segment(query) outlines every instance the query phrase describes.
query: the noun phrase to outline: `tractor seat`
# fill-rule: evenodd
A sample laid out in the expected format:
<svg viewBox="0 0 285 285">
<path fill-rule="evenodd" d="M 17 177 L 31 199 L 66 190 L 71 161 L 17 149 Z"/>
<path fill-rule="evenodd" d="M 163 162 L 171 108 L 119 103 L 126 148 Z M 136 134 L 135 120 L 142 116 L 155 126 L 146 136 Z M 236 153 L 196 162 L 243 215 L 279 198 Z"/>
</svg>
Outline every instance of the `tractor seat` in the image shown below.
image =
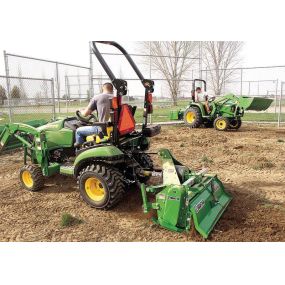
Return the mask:
<svg viewBox="0 0 285 285">
<path fill-rule="evenodd" d="M 97 124 L 95 123 L 92 125 L 101 127 L 102 131 L 98 134 L 94 134 L 86 137 L 86 142 L 93 142 L 98 143 L 107 142 L 110 140 L 111 134 L 113 131 L 113 125 L 112 127 L 111 123 L 104 123 L 106 124 L 99 123 Z"/>
</svg>

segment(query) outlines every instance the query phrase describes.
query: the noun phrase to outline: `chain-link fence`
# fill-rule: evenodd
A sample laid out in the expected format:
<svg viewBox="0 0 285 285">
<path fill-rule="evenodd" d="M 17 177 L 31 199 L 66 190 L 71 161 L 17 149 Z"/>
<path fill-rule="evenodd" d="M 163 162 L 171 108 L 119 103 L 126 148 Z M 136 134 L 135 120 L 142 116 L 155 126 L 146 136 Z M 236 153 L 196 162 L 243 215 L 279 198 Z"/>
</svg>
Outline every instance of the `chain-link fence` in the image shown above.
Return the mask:
<svg viewBox="0 0 285 285">
<path fill-rule="evenodd" d="M 271 98 L 273 102 L 268 110 L 261 112 L 246 112 L 245 120 L 254 121 L 285 122 L 284 105 L 282 94 L 281 82 L 285 81 L 285 66 L 255 67 L 225 69 L 219 70 L 220 79 L 210 69 L 202 69 L 202 57 L 188 58 L 190 67 L 179 80 L 174 78 L 170 80 L 179 86 L 177 94 L 173 96 L 171 84 L 157 67 L 153 64 L 155 56 L 150 53 L 146 54 L 138 54 L 134 48 L 130 53 L 133 59 L 146 78 L 153 79 L 155 83 L 154 104 L 156 121 L 168 121 L 170 111 L 187 106 L 191 97 L 193 79 L 201 78 L 207 81 L 209 95 L 233 93 L 237 95 Z M 90 47 L 90 67 L 12 54 L 4 52 L 6 76 L 17 78 L 24 78 L 36 77 L 48 83 L 50 79 L 44 78 L 54 78 L 54 109 L 57 114 L 66 114 L 70 115 L 87 104 L 92 96 L 101 92 L 103 83 L 110 81 L 103 69 L 92 52 Z M 117 78 L 128 80 L 128 95 L 124 97 L 124 100 L 138 106 L 139 112 L 143 109 L 144 89 L 134 72 L 122 54 L 118 54 L 107 45 L 102 48 L 104 58 L 110 66 Z M 27 98 L 33 98 L 30 104 L 35 104 L 35 92 L 26 87 Z M 5 105 L 0 107 L 3 114 L 9 114 L 8 103 L 7 99 Z M 170 61 L 176 57 L 161 55 L 166 60 Z M 34 107 L 33 112 L 39 117 L 39 113 Z M 40 90 L 45 88 L 38 86 L 33 89 Z M 7 89 L 7 82 L 2 84 Z M 10 94 L 13 87 L 11 83 Z"/>
<path fill-rule="evenodd" d="M 55 117 L 55 105 L 54 86 L 53 79 L 32 78 L 22 77 L 12 77 L 0 76 L 0 124 L 11 122 L 22 122 L 37 119 L 51 119 Z"/>
<path fill-rule="evenodd" d="M 13 54 L 4 52 L 6 76 L 28 77 L 49 78 L 54 78 L 55 86 L 55 100 L 57 113 L 66 113 L 66 99 L 68 96 L 66 85 L 66 77 L 69 81 L 69 84 L 74 86 L 70 89 L 72 100 L 81 103 L 81 98 L 88 97 L 90 92 L 89 82 L 90 68 L 85 66 L 78 65 L 43 59 L 27 56 Z M 85 82 L 84 78 L 88 78 Z"/>
<path fill-rule="evenodd" d="M 146 78 L 154 79 L 155 83 L 154 104 L 156 114 L 164 114 L 159 120 L 168 120 L 168 114 L 172 109 L 183 108 L 188 104 L 191 97 L 192 83 L 194 79 L 200 78 L 207 81 L 208 95 L 221 96 L 225 94 L 232 93 L 236 95 L 269 98 L 273 100 L 271 105 L 266 111 L 247 111 L 244 119 L 248 121 L 277 122 L 280 117 L 280 123 L 285 122 L 285 116 L 283 108 L 283 102 L 281 98 L 281 87 L 280 82 L 285 80 L 285 66 L 251 67 L 227 69 L 216 70 L 202 69 L 201 58 L 189 59 L 188 63 L 190 66 L 188 71 L 183 73 L 183 78 L 177 81 L 179 87 L 176 101 L 174 98 L 170 84 L 161 71 L 153 63 L 155 56 L 151 54 L 138 54 L 131 50 L 131 57 L 139 67 Z M 143 100 L 143 88 L 140 82 L 137 78 L 122 54 L 117 53 L 110 47 L 103 46 L 102 53 L 105 59 L 117 77 L 128 81 L 128 94 L 124 99 L 141 108 Z M 93 84 L 92 89 L 95 94 L 100 92 L 102 84 L 108 80 L 104 71 L 92 53 L 90 47 L 90 64 Z M 171 60 L 172 56 L 160 55 L 166 60 Z M 177 79 L 171 78 L 172 83 Z M 281 108 L 278 107 L 281 103 Z"/>
</svg>

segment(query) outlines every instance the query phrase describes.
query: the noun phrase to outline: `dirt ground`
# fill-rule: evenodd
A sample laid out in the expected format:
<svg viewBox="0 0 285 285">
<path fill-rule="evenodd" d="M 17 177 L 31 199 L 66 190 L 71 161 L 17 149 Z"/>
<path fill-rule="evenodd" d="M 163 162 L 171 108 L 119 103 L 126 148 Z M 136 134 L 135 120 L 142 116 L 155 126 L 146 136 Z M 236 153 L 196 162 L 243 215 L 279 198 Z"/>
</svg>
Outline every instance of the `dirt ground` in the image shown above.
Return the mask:
<svg viewBox="0 0 285 285">
<path fill-rule="evenodd" d="M 192 130 L 185 127 L 172 127 L 164 126 L 161 134 L 152 139 L 152 146 L 150 151 L 154 152 L 160 148 L 169 148 L 177 159 L 194 169 L 206 167 L 212 172 L 217 174 L 224 183 L 226 188 L 233 196 L 233 200 L 213 231 L 208 241 L 285 241 L 285 129 L 277 129 L 272 126 L 245 125 L 237 132 L 218 132 L 212 129 L 196 129 Z M 194 230 L 187 234 L 181 234 L 168 231 L 152 224 L 148 215 L 142 214 L 140 191 L 134 189 L 128 192 L 124 200 L 114 209 L 110 211 L 102 211 L 89 208 L 80 198 L 76 183 L 72 178 L 57 176 L 46 180 L 45 188 L 41 192 L 33 193 L 23 190 L 18 181 L 18 170 L 22 164 L 22 158 L 20 151 L 0 156 L 0 241 L 204 241 Z M 69 213 L 81 219 L 83 223 L 64 228 L 60 224 L 62 213 Z"/>
</svg>

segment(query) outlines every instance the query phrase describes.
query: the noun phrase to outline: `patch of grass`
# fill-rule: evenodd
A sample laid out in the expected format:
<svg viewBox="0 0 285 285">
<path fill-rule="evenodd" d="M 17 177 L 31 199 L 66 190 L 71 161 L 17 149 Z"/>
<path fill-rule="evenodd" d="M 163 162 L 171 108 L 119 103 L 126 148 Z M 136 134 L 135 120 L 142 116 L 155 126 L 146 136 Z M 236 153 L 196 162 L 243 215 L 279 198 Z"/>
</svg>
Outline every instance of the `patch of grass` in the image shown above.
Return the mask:
<svg viewBox="0 0 285 285">
<path fill-rule="evenodd" d="M 204 155 L 201 160 L 202 162 L 206 164 L 210 164 L 214 162 L 213 161 L 212 159 L 207 157 L 207 156 Z"/>
<path fill-rule="evenodd" d="M 259 162 L 253 166 L 253 169 L 256 170 L 269 169 L 274 167 L 275 166 L 272 162 L 268 161 L 263 161 Z"/>
<path fill-rule="evenodd" d="M 75 225 L 77 225 L 82 223 L 84 222 L 80 219 L 71 215 L 72 214 L 67 213 L 63 213 L 61 217 L 61 223 L 60 223 L 62 227 L 69 227 Z"/>
<path fill-rule="evenodd" d="M 285 207 L 282 205 L 268 202 L 264 202 L 261 206 L 265 208 L 272 208 L 283 211 L 285 212 Z"/>
<path fill-rule="evenodd" d="M 278 139 L 277 142 L 281 143 L 285 142 L 283 139 Z"/>
</svg>

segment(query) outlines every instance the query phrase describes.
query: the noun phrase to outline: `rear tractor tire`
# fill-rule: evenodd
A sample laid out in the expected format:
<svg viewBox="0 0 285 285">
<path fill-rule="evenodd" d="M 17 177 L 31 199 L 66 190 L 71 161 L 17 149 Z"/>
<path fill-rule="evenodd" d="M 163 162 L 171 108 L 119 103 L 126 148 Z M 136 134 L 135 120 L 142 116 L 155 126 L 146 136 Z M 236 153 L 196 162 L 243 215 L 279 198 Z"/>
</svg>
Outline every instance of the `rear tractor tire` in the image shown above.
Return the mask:
<svg viewBox="0 0 285 285">
<path fill-rule="evenodd" d="M 40 167 L 36 165 L 24 165 L 20 170 L 20 180 L 23 187 L 27 190 L 32 192 L 36 192 L 40 190 L 44 187 L 44 177 L 42 173 L 42 171 Z"/>
<path fill-rule="evenodd" d="M 203 124 L 203 120 L 201 112 L 198 108 L 189 107 L 189 108 L 185 110 L 184 115 L 184 121 L 187 126 L 191 128 L 198 128 Z"/>
<path fill-rule="evenodd" d="M 214 128 L 219 131 L 227 131 L 230 127 L 230 123 L 228 118 L 220 116 L 221 117 L 217 117 L 214 122 Z"/>
<path fill-rule="evenodd" d="M 79 188 L 82 199 L 90 206 L 99 209 L 108 210 L 114 206 L 122 199 L 125 192 L 125 186 L 123 180 L 122 174 L 118 171 L 108 166 L 102 165 L 89 165 L 80 173 L 79 180 Z"/>
<path fill-rule="evenodd" d="M 230 121 L 230 128 L 233 129 L 237 130 L 238 129 L 241 127 L 242 123 L 241 119 L 233 119 L 231 120 Z"/>
</svg>

